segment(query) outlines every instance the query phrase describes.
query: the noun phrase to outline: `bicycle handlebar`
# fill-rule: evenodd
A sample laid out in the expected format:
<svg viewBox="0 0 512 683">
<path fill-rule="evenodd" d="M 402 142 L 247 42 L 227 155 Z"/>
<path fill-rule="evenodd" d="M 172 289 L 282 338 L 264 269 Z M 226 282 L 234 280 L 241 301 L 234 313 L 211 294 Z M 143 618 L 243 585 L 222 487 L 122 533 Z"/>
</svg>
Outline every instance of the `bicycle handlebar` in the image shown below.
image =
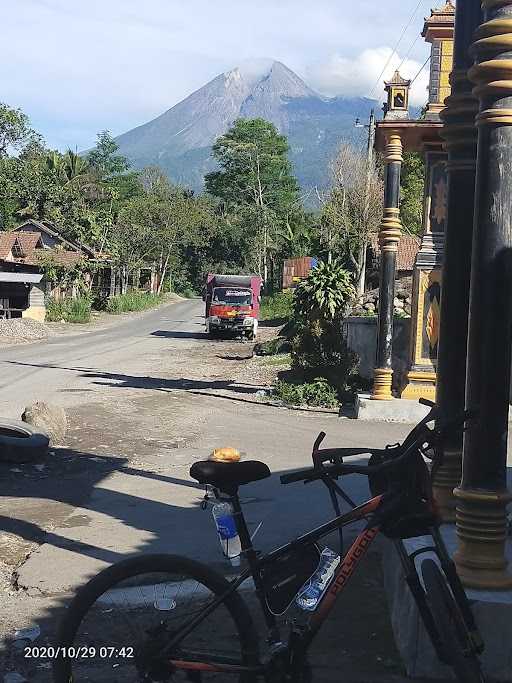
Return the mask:
<svg viewBox="0 0 512 683">
<path fill-rule="evenodd" d="M 386 453 L 385 449 L 366 449 L 362 448 L 346 449 L 341 448 L 323 449 L 318 448 L 325 436 L 324 432 L 320 433 L 315 442 L 313 453 L 314 467 L 301 469 L 281 476 L 281 483 L 286 484 L 301 481 L 305 483 L 326 477 L 336 477 L 346 474 L 363 474 L 367 476 L 379 474 L 387 470 L 398 468 L 409 458 L 414 451 L 426 444 L 431 448 L 436 446 L 438 442 L 476 416 L 477 412 L 473 410 L 466 410 L 458 417 L 443 421 L 439 419 L 439 410 L 432 402 L 421 398 L 419 402 L 431 408 L 430 412 L 416 425 L 401 445 L 395 447 L 403 452 L 399 456 L 388 460 L 378 465 L 348 465 L 343 463 L 343 457 L 376 453 Z M 323 461 L 339 459 L 339 463 L 324 466 Z M 432 429 L 426 425 L 436 419 L 439 423 Z"/>
</svg>

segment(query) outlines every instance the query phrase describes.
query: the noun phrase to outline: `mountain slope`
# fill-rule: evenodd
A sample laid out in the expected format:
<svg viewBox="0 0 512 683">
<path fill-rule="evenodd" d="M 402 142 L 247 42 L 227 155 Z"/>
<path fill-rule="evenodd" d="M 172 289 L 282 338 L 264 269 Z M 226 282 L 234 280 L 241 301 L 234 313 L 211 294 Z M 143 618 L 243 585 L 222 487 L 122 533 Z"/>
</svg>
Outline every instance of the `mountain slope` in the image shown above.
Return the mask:
<svg viewBox="0 0 512 683">
<path fill-rule="evenodd" d="M 282 133 L 288 136 L 290 147 L 290 157 L 301 186 L 306 189 L 325 185 L 328 163 L 340 141 L 344 139 L 361 141 L 361 129 L 354 130 L 355 117 L 366 118 L 376 103 L 366 99 L 325 98 L 307 86 L 296 74 L 281 63 L 275 61 L 266 63 L 263 69 L 236 68 L 217 77 L 157 118 L 116 138 L 121 152 L 138 168 L 150 165 L 158 165 L 176 182 L 188 185 L 197 190 L 202 188 L 204 174 L 215 166 L 210 154 L 212 142 L 224 133 L 236 118 L 263 118 L 273 122 Z"/>
</svg>

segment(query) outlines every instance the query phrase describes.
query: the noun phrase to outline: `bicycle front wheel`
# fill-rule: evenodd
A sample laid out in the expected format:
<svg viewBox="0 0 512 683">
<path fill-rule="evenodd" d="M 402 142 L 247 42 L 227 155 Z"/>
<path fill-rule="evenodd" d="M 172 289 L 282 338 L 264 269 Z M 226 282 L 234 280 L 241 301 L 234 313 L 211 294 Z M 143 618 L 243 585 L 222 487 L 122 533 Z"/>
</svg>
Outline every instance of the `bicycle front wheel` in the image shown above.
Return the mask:
<svg viewBox="0 0 512 683">
<path fill-rule="evenodd" d="M 472 649 L 467 630 L 462 615 L 450 589 L 446 579 L 436 563 L 432 559 L 427 559 L 422 562 L 421 568 L 427 600 L 434 622 L 457 680 L 461 683 L 485 683 L 478 658 Z"/>
<path fill-rule="evenodd" d="M 104 570 L 80 589 L 70 605 L 58 628 L 57 643 L 59 655 L 54 662 L 54 682 L 59 683 L 112 683 L 210 681 L 214 682 L 255 683 L 256 675 L 243 669 L 256 668 L 258 661 L 258 642 L 250 614 L 245 603 L 237 592 L 232 592 L 210 613 L 204 616 L 185 637 L 179 638 L 187 625 L 218 597 L 229 591 L 229 584 L 221 575 L 202 564 L 182 557 L 170 555 L 148 555 L 125 560 Z M 169 647 L 172 640 L 178 638 L 177 645 Z"/>
</svg>

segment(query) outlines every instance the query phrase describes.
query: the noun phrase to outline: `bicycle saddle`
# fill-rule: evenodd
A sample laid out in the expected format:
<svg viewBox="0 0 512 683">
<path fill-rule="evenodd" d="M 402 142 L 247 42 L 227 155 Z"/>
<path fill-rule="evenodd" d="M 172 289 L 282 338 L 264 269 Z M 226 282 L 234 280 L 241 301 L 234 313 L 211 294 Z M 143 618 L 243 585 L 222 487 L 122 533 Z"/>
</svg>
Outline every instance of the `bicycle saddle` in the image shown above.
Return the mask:
<svg viewBox="0 0 512 683">
<path fill-rule="evenodd" d="M 241 485 L 269 477 L 271 473 L 268 467 L 265 463 L 258 461 L 249 461 L 225 463 L 208 460 L 195 462 L 190 469 L 190 476 L 202 484 L 209 484 L 221 490 L 225 490 L 229 491 Z"/>
</svg>

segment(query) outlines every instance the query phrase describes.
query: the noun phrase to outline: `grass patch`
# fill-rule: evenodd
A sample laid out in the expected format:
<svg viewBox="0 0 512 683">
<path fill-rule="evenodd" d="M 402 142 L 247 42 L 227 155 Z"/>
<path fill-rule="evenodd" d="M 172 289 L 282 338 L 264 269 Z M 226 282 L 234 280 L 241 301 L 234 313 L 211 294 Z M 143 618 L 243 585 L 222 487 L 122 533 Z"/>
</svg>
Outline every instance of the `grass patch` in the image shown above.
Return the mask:
<svg viewBox="0 0 512 683">
<path fill-rule="evenodd" d="M 291 354 L 280 354 L 282 355 L 264 357 L 262 360 L 262 364 L 266 366 L 291 366 Z"/>
<path fill-rule="evenodd" d="M 90 322 L 91 318 L 91 298 L 84 296 L 80 297 L 74 298 L 69 297 L 59 300 L 51 298 L 47 301 L 46 314 L 46 320 L 50 322 L 59 322 L 63 320 L 69 323 L 76 323 L 81 324 Z"/>
<path fill-rule="evenodd" d="M 285 322 L 291 318 L 293 313 L 293 294 L 290 292 L 279 292 L 271 295 L 262 297 L 260 312 L 260 320 L 269 322 L 273 321 L 277 323 Z"/>
<path fill-rule="evenodd" d="M 135 311 L 141 311 L 155 307 L 164 300 L 165 295 L 161 294 L 154 294 L 139 290 L 133 290 L 124 294 L 112 296 L 107 303 L 106 310 L 110 313 L 117 314 Z"/>
<path fill-rule="evenodd" d="M 315 407 L 338 408 L 340 403 L 336 389 L 329 384 L 324 378 L 318 378 L 308 383 L 297 384 L 279 380 L 275 383 L 273 396 L 288 405 L 297 406 L 301 406 L 306 405 Z"/>
<path fill-rule="evenodd" d="M 183 297 L 188 299 L 197 298 L 198 296 L 197 292 L 193 289 L 189 287 L 188 287 L 176 293 Z"/>
</svg>

